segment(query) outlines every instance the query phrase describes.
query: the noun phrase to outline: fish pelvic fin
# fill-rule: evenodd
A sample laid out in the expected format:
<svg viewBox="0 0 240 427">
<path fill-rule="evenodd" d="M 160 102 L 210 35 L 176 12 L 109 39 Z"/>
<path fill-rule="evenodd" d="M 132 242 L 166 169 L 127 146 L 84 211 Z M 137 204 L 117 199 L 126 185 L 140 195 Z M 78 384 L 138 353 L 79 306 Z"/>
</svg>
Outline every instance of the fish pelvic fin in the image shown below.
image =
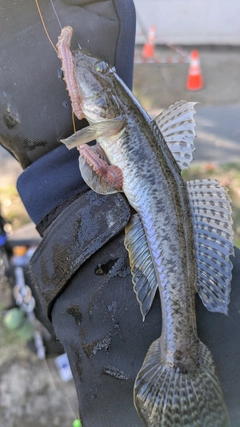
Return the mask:
<svg viewBox="0 0 240 427">
<path fill-rule="evenodd" d="M 116 166 L 110 165 L 104 151 L 102 150 L 101 146 L 97 143 L 96 145 L 91 147 L 86 144 L 81 145 L 78 149 L 80 153 L 79 162 L 79 166 L 81 174 L 84 180 L 88 185 L 91 189 L 100 194 L 113 194 L 119 191 L 122 191 L 123 179 L 123 175 L 121 170 Z"/>
<path fill-rule="evenodd" d="M 124 128 L 125 120 L 112 119 L 110 120 L 106 120 L 95 123 L 81 129 L 72 135 L 65 139 L 59 140 L 66 145 L 69 150 L 73 148 L 92 141 L 102 137 L 110 137 L 115 136 L 121 132 Z"/>
<path fill-rule="evenodd" d="M 154 341 L 150 347 L 142 367 L 137 376 L 134 389 L 134 404 L 141 419 L 147 427 L 230 427 L 230 422 L 217 376 L 213 360 L 210 352 L 206 346 L 200 342 L 199 366 L 188 372 L 180 372 L 180 370 L 161 363 L 161 359 L 160 338 Z"/>
</svg>

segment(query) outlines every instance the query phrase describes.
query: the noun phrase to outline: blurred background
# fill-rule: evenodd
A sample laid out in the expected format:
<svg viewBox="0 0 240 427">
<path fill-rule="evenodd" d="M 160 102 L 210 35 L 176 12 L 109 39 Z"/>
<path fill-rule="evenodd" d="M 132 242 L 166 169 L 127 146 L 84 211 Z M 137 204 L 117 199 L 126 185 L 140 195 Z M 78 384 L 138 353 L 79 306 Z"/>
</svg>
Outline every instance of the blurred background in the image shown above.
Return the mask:
<svg viewBox="0 0 240 427">
<path fill-rule="evenodd" d="M 195 108 L 196 134 L 194 159 L 189 170 L 183 173 L 186 180 L 206 177 L 216 178 L 229 189 L 232 205 L 236 247 L 240 247 L 240 61 L 240 0 L 135 0 L 137 15 L 137 27 L 133 92 L 142 105 L 153 118 L 175 101 L 183 99 L 200 103 Z M 75 416 L 76 400 L 72 380 L 63 383 L 55 366 L 55 358 L 49 358 L 52 375 L 50 375 L 46 361 L 30 351 L 23 338 L 8 330 L 1 324 L 0 335 L 0 426 L 13 427 L 20 425 L 26 427 L 58 426 L 65 427 L 71 426 Z M 4 150 L 0 147 L 0 194 L 1 214 L 6 219 L 5 230 L 12 241 L 23 234 L 33 238 L 34 244 L 38 245 L 38 237 L 34 230 L 33 224 L 29 226 L 29 219 L 16 190 L 16 180 L 22 170 L 15 160 Z M 3 312 L 11 302 L 12 295 L 7 279 L 2 273 L 0 260 L 0 308 Z M 193 67 L 197 65 L 197 78 L 192 76 Z M 193 65 L 194 58 L 192 54 L 193 49 L 197 55 L 197 64 Z M 71 404 L 66 401 L 65 394 L 70 396 Z"/>
</svg>

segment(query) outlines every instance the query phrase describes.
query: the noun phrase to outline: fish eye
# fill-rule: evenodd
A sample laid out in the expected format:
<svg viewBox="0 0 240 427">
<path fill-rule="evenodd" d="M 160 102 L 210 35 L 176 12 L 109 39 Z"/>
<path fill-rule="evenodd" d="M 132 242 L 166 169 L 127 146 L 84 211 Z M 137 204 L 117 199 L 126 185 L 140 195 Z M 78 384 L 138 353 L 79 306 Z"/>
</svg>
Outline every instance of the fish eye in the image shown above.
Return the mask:
<svg viewBox="0 0 240 427">
<path fill-rule="evenodd" d="M 99 73 L 105 73 L 108 69 L 109 68 L 107 63 L 103 61 L 99 61 L 101 62 L 97 62 L 95 65 L 95 70 Z"/>
</svg>

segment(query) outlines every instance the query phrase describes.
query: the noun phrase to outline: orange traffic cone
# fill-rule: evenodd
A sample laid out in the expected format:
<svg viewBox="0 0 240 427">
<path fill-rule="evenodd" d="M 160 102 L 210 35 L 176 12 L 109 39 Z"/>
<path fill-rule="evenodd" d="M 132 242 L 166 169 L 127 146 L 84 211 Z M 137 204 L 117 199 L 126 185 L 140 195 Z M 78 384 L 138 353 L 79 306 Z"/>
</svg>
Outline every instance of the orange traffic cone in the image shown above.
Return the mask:
<svg viewBox="0 0 240 427">
<path fill-rule="evenodd" d="M 198 90 L 202 88 L 203 86 L 203 81 L 200 64 L 199 56 L 199 52 L 196 50 L 192 50 L 191 54 L 189 70 L 187 79 L 186 88 L 189 90 Z"/>
<path fill-rule="evenodd" d="M 155 40 L 156 28 L 155 26 L 151 26 L 149 30 L 148 39 L 146 43 L 144 44 L 142 52 L 142 56 L 144 61 L 147 61 L 151 59 L 154 59 L 155 53 Z"/>
</svg>

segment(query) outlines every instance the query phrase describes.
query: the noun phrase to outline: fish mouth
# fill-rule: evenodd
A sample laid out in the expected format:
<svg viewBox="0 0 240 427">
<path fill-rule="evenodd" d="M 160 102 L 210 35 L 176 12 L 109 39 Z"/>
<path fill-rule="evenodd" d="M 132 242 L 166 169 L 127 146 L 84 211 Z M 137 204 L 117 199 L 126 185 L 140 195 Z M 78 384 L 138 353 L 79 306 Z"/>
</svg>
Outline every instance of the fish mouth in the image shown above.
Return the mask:
<svg viewBox="0 0 240 427">
<path fill-rule="evenodd" d="M 71 102 L 73 112 L 79 120 L 85 119 L 88 121 L 98 121 L 99 118 L 106 119 L 105 114 L 107 105 L 104 85 L 101 80 L 102 74 L 106 78 L 106 71 L 113 70 L 108 64 L 100 59 L 93 56 L 87 51 L 79 47 L 73 54 L 71 50 L 71 44 L 73 31 L 72 27 L 68 26 L 63 28 L 59 37 L 57 45 L 58 56 L 62 63 L 62 69 L 65 81 Z M 109 79 L 109 85 L 111 82 Z"/>
</svg>

